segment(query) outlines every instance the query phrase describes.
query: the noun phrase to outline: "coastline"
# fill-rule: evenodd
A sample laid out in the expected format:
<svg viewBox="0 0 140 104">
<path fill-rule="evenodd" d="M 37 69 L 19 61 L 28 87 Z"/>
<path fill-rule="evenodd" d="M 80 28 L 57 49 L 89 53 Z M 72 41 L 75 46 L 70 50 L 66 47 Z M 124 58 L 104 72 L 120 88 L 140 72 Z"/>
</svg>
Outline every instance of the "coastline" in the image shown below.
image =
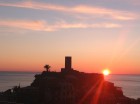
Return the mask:
<svg viewBox="0 0 140 104">
<path fill-rule="evenodd" d="M 38 80 L 37 76 L 39 75 L 39 76 L 42 76 L 42 78 L 45 77 L 47 75 L 48 76 L 49 75 L 50 76 L 51 75 L 52 77 L 53 73 L 58 73 L 58 72 L 46 72 L 44 71 L 44 72 L 42 72 L 42 74 L 36 74 L 35 79 L 32 84 L 33 85 L 33 83 L 36 83 L 36 80 Z M 27 86 L 27 87 L 26 86 L 25 87 L 21 87 L 20 90 L 26 89 L 25 88 L 28 88 L 28 89 L 33 90 L 34 88 L 33 86 L 32 87 L 29 87 Z M 138 101 L 136 99 L 133 98 L 123 97 L 129 101 L 130 100 L 131 101 L 133 99 L 134 102 Z M 110 82 L 107 82 L 107 83 L 110 83 L 109 86 L 110 86 L 110 84 L 111 84 L 111 87 L 113 83 L 112 84 Z M 79 73 L 80 74 L 81 73 L 76 71 L 76 73 Z M 9 90 L 5 91 L 6 93 Z M 91 75 L 88 73 L 87 75 Z M 93 75 L 96 75 L 96 74 L 93 74 Z M 43 86 L 45 86 L 44 83 Z M 127 104 L 127 103 L 124 103 L 124 104 Z M 107 102 L 106 104 L 108 104 Z M 42 79 L 43 82 L 43 79 Z M 37 89 L 36 89 L 37 92 Z M 74 103 L 71 103 L 74 104 Z M 84 74 L 84 73 L 82 72 Z M 37 86 L 35 85 L 35 86 Z M 24 96 L 23 97 L 24 98 Z M 136 104 L 138 104 L 136 103 Z M 44 74 L 43 74 L 44 73 Z M 50 73 L 50 74 L 49 74 Z M 52 73 L 52 74 L 51 73 Z M 86 73 L 85 73 L 86 74 Z M 92 73 L 91 74 L 92 74 Z M 76 75 L 77 76 L 77 75 Z M 41 81 L 41 80 L 40 80 Z M 48 82 L 49 83 L 49 82 Z M 120 86 L 119 86 L 120 87 Z M 121 95 L 122 96 L 122 95 Z M 26 103 L 25 103 L 26 104 Z M 58 104 L 59 104 L 59 103 Z M 88 103 L 87 103 L 88 104 Z M 102 104 L 102 103 L 101 103 Z M 133 104 L 133 103 L 132 103 Z"/>
<path fill-rule="evenodd" d="M 0 80 L 1 87 L 0 88 L 1 88 L 0 91 L 3 92 L 1 91 L 6 91 L 8 89 L 12 88 L 14 86 L 18 86 L 20 82 L 21 87 L 29 86 L 33 80 L 35 78 L 32 78 L 36 75 L 34 74 L 38 74 L 41 72 L 23 72 L 19 71 L 21 72 L 16 71 L 16 74 L 18 77 L 13 76 L 15 75 L 15 72 L 11 71 L 13 72 L 9 71 L 0 71 L 0 73 L 5 73 L 5 74 L 1 76 L 6 77 L 7 77 L 6 80 L 4 77 L 5 82 Z M 108 76 L 105 77 L 114 76 L 110 78 L 114 79 L 114 77 L 116 77 L 118 78 L 114 80 L 116 81 L 113 80 L 108 80 L 107 78 L 107 81 L 113 82 L 116 86 L 121 87 L 122 87 L 122 89 L 124 93 L 124 95 L 129 96 L 127 97 L 135 98 L 135 99 L 139 98 L 139 94 L 140 96 L 139 92 L 138 94 L 139 90 L 136 91 L 135 89 L 137 89 L 134 87 L 140 87 L 138 86 L 133 86 L 133 84 L 134 83 L 128 81 L 126 82 L 127 81 L 122 79 L 124 79 L 123 77 L 121 80 L 117 81 L 115 80 L 118 80 L 119 76 L 123 76 L 124 75 L 118 74 L 112 74 Z M 128 87 L 131 86 L 129 87 L 131 88 L 126 88 L 127 86 L 124 86 L 126 85 L 129 83 L 132 83 L 132 84 L 128 85 Z M 128 73 L 127 75 L 125 74 L 124 76 L 128 76 L 129 77 Z M 6 83 L 8 84 L 4 85 L 3 86 L 3 82 L 4 84 Z M 12 83 L 11 82 L 11 80 L 12 79 L 13 79 L 12 81 L 14 82 Z M 9 73 L 10 73 L 10 77 L 9 77 Z M 21 76 L 21 74 L 23 75 L 25 76 Z M 25 81 L 23 80 L 21 79 L 25 79 Z M 10 78 L 8 80 L 8 77 Z M 123 80 L 124 81 L 123 82 L 121 81 Z M 11 83 L 12 84 L 9 84 L 8 83 Z M 133 76 L 135 75 L 130 75 Z M 27 77 L 26 75 L 27 73 Z M 2 79 L 3 79 L 3 78 L 0 78 Z M 120 83 L 124 83 L 122 84 Z M 28 78 L 25 78 L 26 77 Z M 27 79 L 29 80 L 26 80 Z"/>
</svg>

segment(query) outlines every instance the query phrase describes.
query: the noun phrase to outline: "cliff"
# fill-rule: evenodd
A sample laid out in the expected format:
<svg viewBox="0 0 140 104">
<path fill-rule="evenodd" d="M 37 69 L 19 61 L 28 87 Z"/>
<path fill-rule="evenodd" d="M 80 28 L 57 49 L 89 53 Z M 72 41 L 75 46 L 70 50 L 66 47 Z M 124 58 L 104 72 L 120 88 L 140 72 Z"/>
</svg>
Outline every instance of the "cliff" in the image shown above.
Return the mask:
<svg viewBox="0 0 140 104">
<path fill-rule="evenodd" d="M 123 93 L 120 87 L 116 87 L 113 83 L 105 81 L 103 76 L 102 74 L 92 73 L 87 73 L 79 72 L 75 70 L 71 70 L 73 71 L 63 72 L 50 72 L 44 71 L 40 74 L 35 75 L 35 79 L 30 86 L 20 88 L 20 86 L 16 87 L 10 90 L 8 90 L 0 94 L 1 95 L 0 99 L 0 104 L 11 104 L 9 103 L 2 103 L 2 101 L 13 102 L 25 104 L 140 104 L 139 100 L 135 100 L 127 97 L 123 95 Z"/>
<path fill-rule="evenodd" d="M 92 73 L 88 73 L 80 72 L 71 68 L 71 57 L 66 57 L 65 60 L 65 68 L 62 68 L 60 72 L 52 72 L 49 70 L 50 66 L 45 64 L 44 68 L 46 68 L 46 70 L 39 74 L 35 75 L 35 78 L 31 85 L 26 87 L 21 88 L 20 86 L 15 87 L 6 91 L 2 93 L 0 93 L 0 104 L 50 104 L 140 104 L 140 99 L 134 100 L 136 99 L 129 98 L 123 95 L 122 89 L 119 87 L 114 86 L 114 83 L 108 82 L 104 80 L 104 76 L 102 74 Z"/>
</svg>

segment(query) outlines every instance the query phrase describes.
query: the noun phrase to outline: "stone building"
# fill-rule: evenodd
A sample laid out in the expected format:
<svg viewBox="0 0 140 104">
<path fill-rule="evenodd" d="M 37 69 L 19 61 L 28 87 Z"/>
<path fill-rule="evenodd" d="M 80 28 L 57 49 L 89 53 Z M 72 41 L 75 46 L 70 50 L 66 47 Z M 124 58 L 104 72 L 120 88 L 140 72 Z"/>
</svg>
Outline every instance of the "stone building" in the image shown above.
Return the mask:
<svg viewBox="0 0 140 104">
<path fill-rule="evenodd" d="M 29 86 L 22 88 L 16 88 L 12 93 L 9 89 L 6 93 L 5 91 L 1 97 L 0 95 L 0 99 L 5 99 L 2 101 L 11 101 L 26 104 L 139 104 L 140 99 L 136 100 L 127 97 L 123 95 L 122 89 L 119 87 L 114 86 L 114 83 L 108 82 L 104 80 L 104 76 L 102 74 L 92 73 L 86 73 L 77 71 L 72 68 L 72 59 L 70 56 L 66 56 L 68 57 L 65 57 L 65 68 L 61 68 L 61 72 L 45 71 L 44 71 L 40 74 L 35 75 L 35 79 L 30 86 Z M 6 95 L 6 97 L 4 96 L 3 95 Z"/>
</svg>

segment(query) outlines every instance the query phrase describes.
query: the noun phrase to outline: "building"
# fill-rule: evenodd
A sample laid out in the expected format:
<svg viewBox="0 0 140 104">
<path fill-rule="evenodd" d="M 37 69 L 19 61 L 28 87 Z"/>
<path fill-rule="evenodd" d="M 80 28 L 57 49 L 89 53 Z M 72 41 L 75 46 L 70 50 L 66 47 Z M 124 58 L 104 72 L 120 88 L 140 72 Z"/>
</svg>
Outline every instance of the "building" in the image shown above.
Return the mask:
<svg viewBox="0 0 140 104">
<path fill-rule="evenodd" d="M 72 68 L 72 59 L 70 56 L 66 56 L 65 59 L 65 68 L 61 68 L 61 72 L 45 71 L 44 71 L 40 74 L 35 75 L 35 79 L 30 86 L 25 87 L 21 88 L 17 88 L 12 92 L 9 90 L 1 95 L 0 98 L 4 98 L 5 99 L 1 101 L 9 102 L 9 101 L 27 104 L 140 104 L 138 99 L 137 102 L 133 99 L 124 96 L 122 91 L 120 87 L 118 87 L 114 86 L 114 83 L 108 82 L 104 80 L 104 76 L 102 74 L 92 73 L 86 73 L 77 71 Z"/>
<path fill-rule="evenodd" d="M 72 72 L 73 71 L 72 64 L 72 58 L 70 56 L 66 56 L 65 59 L 65 68 L 61 68 L 61 71 L 62 73 L 65 72 L 63 73 L 68 72 Z"/>
</svg>

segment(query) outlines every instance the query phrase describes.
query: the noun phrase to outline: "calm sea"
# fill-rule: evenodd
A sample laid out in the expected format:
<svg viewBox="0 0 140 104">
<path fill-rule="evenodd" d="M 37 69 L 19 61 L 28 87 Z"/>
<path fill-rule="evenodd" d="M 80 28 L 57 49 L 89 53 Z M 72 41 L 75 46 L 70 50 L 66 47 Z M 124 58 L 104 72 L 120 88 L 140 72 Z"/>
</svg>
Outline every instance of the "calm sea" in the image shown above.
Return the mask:
<svg viewBox="0 0 140 104">
<path fill-rule="evenodd" d="M 115 86 L 122 87 L 122 89 L 124 93 L 124 95 L 125 95 L 132 98 L 140 98 L 140 76 L 136 75 L 108 75 L 110 76 L 106 76 L 105 79 L 111 82 L 115 83 Z M 18 86 L 20 83 L 20 87 L 21 85 L 22 87 L 30 85 L 31 83 L 34 79 L 34 75 L 39 73 L 23 72 L 0 72 L 0 91 L 4 91 L 15 86 Z"/>
<path fill-rule="evenodd" d="M 140 75 L 108 75 L 110 76 L 106 76 L 105 79 L 109 81 L 114 83 L 116 85 L 114 86 L 122 87 L 122 89 L 124 93 L 124 95 L 125 95 L 132 98 L 140 98 Z"/>
<path fill-rule="evenodd" d="M 31 83 L 34 79 L 34 77 L 35 73 L 29 72 L 0 72 L 0 91 L 4 91 L 10 88 L 14 88 L 12 87 L 17 86 L 20 84 L 21 87 L 24 87 L 30 85 Z"/>
</svg>

